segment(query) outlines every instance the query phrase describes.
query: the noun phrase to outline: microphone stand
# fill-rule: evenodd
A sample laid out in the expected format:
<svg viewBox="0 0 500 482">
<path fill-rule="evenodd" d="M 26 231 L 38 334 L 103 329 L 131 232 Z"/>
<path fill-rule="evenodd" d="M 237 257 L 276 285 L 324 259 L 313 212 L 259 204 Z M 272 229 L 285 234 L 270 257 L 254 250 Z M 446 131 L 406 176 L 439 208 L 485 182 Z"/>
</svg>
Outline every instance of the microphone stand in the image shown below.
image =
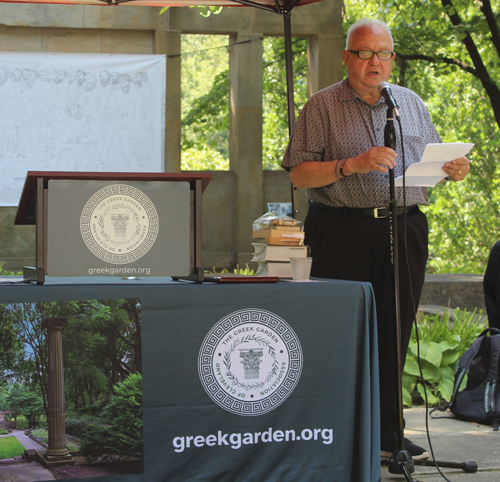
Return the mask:
<svg viewBox="0 0 500 482">
<path fill-rule="evenodd" d="M 397 403 L 398 410 L 397 437 L 397 448 L 390 457 L 388 464 L 389 472 L 397 474 L 404 474 L 408 482 L 412 482 L 413 480 L 410 474 L 414 472 L 414 462 L 409 452 L 404 449 L 404 434 L 402 388 L 401 337 L 401 324 L 400 307 L 399 284 L 398 241 L 397 222 L 397 209 L 395 191 L 395 186 L 394 169 L 389 169 L 390 206 L 389 207 L 391 260 L 393 267 L 393 279 L 396 331 L 396 348 L 397 366 L 396 377 L 398 398 Z M 387 120 L 384 132 L 384 146 L 396 150 L 396 135 L 393 116 L 393 110 L 388 107 L 387 114 Z"/>
<path fill-rule="evenodd" d="M 396 353 L 397 359 L 396 363 L 397 369 L 396 377 L 398 398 L 397 399 L 398 416 L 397 425 L 397 448 L 392 454 L 388 462 L 388 469 L 390 473 L 403 474 L 408 482 L 418 482 L 411 477 L 416 465 L 438 467 L 442 467 L 462 469 L 465 473 L 475 473 L 478 468 L 477 462 L 471 461 L 459 463 L 430 460 L 418 460 L 414 461 L 410 453 L 404 449 L 404 432 L 402 386 L 402 374 L 403 370 L 401 352 L 401 326 L 399 282 L 398 240 L 397 223 L 397 205 L 396 201 L 394 169 L 389 169 L 390 204 L 389 208 L 391 261 L 393 266 L 393 279 L 396 328 Z M 394 115 L 393 110 L 390 106 L 387 111 L 387 119 L 384 131 L 384 146 L 396 150 L 396 134 L 394 124 Z"/>
</svg>

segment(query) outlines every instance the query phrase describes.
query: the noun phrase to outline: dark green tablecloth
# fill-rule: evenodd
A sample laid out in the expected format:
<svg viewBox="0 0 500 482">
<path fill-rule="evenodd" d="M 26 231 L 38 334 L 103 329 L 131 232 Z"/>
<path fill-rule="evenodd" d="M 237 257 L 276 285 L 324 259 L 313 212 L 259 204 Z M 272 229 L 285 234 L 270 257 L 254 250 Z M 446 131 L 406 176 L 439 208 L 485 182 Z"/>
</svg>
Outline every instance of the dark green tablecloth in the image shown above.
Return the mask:
<svg viewBox="0 0 500 482">
<path fill-rule="evenodd" d="M 370 284 L 336 281 L 266 284 L 198 284 L 151 278 L 135 281 L 105 278 L 49 278 L 44 286 L 30 285 L 0 285 L 0 303 L 126 298 L 140 298 L 142 307 L 145 474 L 120 476 L 119 481 L 212 482 L 377 482 L 380 477 L 379 410 L 377 348 L 373 294 Z M 293 334 L 287 347 L 301 358 L 295 361 L 297 369 L 286 382 L 288 386 L 286 396 L 273 407 L 264 407 L 251 416 L 240 415 L 237 402 L 229 401 L 229 409 L 222 408 L 225 402 L 215 403 L 217 394 L 209 395 L 210 379 L 203 384 L 200 349 L 207 346 L 207 335 L 225 324 L 220 322 L 237 311 L 235 324 L 249 330 L 252 313 L 267 314 L 289 328 L 283 337 Z M 222 364 L 221 375 L 229 390 L 250 387 L 251 381 L 233 380 Z M 225 353 L 236 353 L 248 345 L 235 335 Z M 253 337 L 253 346 L 259 348 L 267 341 Z M 107 478 L 92 478 L 85 481 L 116 480 Z"/>
</svg>

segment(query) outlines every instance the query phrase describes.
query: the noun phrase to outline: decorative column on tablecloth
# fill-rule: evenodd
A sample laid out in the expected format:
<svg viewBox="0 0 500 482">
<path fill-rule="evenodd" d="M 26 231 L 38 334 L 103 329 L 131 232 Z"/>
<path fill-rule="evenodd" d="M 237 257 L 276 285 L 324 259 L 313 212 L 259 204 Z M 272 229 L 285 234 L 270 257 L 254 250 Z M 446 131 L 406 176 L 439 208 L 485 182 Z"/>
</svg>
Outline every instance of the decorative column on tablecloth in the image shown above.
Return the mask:
<svg viewBox="0 0 500 482">
<path fill-rule="evenodd" d="M 48 427 L 48 448 L 43 457 L 45 462 L 56 465 L 69 464 L 74 464 L 74 460 L 66 448 L 65 431 L 65 401 L 64 378 L 62 333 L 68 323 L 67 318 L 46 318 L 41 325 L 47 330 L 48 370 L 48 411 L 47 415 Z"/>
</svg>

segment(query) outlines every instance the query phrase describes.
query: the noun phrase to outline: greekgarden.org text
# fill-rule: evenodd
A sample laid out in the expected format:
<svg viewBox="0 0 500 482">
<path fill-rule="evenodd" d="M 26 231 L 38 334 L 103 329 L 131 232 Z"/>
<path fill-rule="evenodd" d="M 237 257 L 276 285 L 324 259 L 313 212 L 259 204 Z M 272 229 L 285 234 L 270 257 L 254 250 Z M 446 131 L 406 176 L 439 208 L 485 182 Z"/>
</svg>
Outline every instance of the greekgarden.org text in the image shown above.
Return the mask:
<svg viewBox="0 0 500 482">
<path fill-rule="evenodd" d="M 265 431 L 261 432 L 232 433 L 230 434 L 219 431 L 215 434 L 205 436 L 201 435 L 189 436 L 178 436 L 173 439 L 174 452 L 181 453 L 188 449 L 198 448 L 206 446 L 227 446 L 235 450 L 239 449 L 244 445 L 248 445 L 260 443 L 275 443 L 295 441 L 319 441 L 327 445 L 332 444 L 333 440 L 333 429 L 329 428 L 320 428 L 310 429 L 306 428 L 299 432 L 293 429 L 289 430 L 275 430 L 271 427 Z"/>
<path fill-rule="evenodd" d="M 101 274 L 108 275 L 118 274 L 125 275 L 132 275 L 143 274 L 150 275 L 150 268 L 142 268 L 120 267 L 105 267 L 101 268 L 88 268 L 88 275 L 97 275 Z"/>
</svg>

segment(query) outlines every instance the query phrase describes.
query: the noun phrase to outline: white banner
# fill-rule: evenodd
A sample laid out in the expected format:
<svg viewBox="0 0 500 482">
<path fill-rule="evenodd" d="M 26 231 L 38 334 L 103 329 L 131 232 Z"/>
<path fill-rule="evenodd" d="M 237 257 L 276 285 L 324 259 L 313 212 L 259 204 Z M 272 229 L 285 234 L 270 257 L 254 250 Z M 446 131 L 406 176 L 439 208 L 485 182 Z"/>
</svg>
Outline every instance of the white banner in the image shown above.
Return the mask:
<svg viewBox="0 0 500 482">
<path fill-rule="evenodd" d="M 28 170 L 35 171 L 142 172 L 163 172 L 166 74 L 166 56 L 162 55 L 88 54 L 1 52 L 0 57 L 0 206 L 17 206 Z"/>
</svg>

